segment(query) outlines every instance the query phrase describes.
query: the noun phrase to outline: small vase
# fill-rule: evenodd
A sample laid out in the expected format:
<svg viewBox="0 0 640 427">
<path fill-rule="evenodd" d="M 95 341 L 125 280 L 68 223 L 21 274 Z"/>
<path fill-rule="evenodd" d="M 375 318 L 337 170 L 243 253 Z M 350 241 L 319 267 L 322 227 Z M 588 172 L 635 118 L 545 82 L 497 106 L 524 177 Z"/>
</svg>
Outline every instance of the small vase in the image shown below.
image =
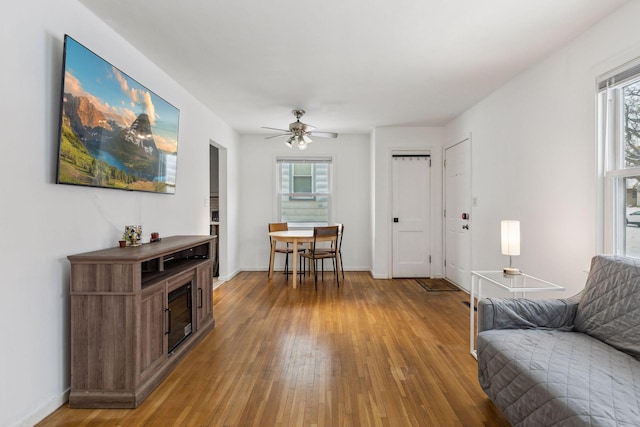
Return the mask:
<svg viewBox="0 0 640 427">
<path fill-rule="evenodd" d="M 126 241 L 124 240 L 120 240 L 119 243 L 119 247 L 122 247 L 120 248 L 126 247 Z"/>
</svg>

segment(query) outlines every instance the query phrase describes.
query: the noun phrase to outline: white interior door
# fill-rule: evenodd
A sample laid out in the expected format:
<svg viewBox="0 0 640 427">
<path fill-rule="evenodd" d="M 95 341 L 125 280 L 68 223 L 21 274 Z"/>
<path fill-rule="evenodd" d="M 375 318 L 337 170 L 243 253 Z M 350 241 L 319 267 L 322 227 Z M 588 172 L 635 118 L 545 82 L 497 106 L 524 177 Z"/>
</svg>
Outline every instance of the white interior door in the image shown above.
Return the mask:
<svg viewBox="0 0 640 427">
<path fill-rule="evenodd" d="M 392 176 L 392 212 L 393 218 L 392 277 L 430 277 L 430 249 L 431 245 L 430 230 L 430 179 L 431 163 L 429 155 L 393 155 Z"/>
<path fill-rule="evenodd" d="M 467 139 L 445 150 L 445 278 L 470 291 L 471 245 L 471 220 L 470 216 L 471 210 L 471 140 Z"/>
</svg>

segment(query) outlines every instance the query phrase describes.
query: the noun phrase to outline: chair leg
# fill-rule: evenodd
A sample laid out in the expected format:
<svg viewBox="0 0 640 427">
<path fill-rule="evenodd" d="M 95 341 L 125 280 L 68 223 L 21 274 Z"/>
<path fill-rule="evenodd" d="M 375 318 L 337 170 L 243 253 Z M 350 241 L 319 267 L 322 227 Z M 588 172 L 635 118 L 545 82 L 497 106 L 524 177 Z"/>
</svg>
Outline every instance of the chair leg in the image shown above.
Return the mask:
<svg viewBox="0 0 640 427">
<path fill-rule="evenodd" d="M 288 265 L 289 253 L 286 253 L 285 256 L 285 271 L 284 273 L 287 277 L 288 279 Z"/>
<path fill-rule="evenodd" d="M 317 292 L 317 263 L 315 259 L 314 260 L 314 283 L 315 289 Z"/>
<path fill-rule="evenodd" d="M 336 276 L 337 287 L 339 287 L 339 273 L 337 267 L 337 260 L 336 258 L 332 258 L 332 262 L 333 266 Z"/>
</svg>

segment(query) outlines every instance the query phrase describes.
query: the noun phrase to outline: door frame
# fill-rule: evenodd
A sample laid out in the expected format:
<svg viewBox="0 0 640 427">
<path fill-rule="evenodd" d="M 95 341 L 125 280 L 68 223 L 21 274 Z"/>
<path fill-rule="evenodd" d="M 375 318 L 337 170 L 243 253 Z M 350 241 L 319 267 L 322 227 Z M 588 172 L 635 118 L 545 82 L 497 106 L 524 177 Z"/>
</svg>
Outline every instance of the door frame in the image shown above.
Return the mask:
<svg viewBox="0 0 640 427">
<path fill-rule="evenodd" d="M 473 224 L 475 216 L 474 209 L 478 204 L 474 202 L 473 189 L 473 151 L 472 132 L 467 135 L 456 139 L 455 142 L 447 144 L 442 148 L 442 160 L 443 164 L 442 173 L 442 220 L 443 224 L 442 231 L 442 272 L 445 279 L 447 278 L 446 265 L 447 235 L 446 218 L 445 211 L 447 204 L 447 193 L 446 189 L 447 181 L 447 170 L 443 163 L 446 161 L 446 150 L 464 142 L 469 140 L 469 168 L 468 172 L 470 177 L 470 188 L 469 188 L 471 200 L 469 200 L 470 212 L 470 218 L 469 223 L 470 227 L 469 234 L 469 285 L 470 287 L 471 274 L 473 263 L 474 253 L 473 248 L 474 232 L 474 226 Z"/>
<path fill-rule="evenodd" d="M 227 148 L 210 139 L 208 144 L 218 149 L 218 153 L 219 207 L 219 220 L 220 226 L 218 230 L 218 257 L 219 273 L 217 287 L 223 282 L 230 279 L 233 275 L 229 270 L 229 238 L 228 203 L 228 155 Z M 209 167 L 209 175 L 211 172 L 211 167 Z M 207 209 L 210 209 L 207 203 Z M 210 212 L 208 216 L 210 220 Z"/>
</svg>

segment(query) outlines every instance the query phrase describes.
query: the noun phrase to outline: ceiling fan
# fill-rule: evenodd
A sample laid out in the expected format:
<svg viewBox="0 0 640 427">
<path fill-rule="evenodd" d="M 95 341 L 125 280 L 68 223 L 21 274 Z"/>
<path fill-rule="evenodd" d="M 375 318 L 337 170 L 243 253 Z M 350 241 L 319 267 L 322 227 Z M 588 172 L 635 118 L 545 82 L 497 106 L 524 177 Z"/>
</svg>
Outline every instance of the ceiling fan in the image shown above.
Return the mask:
<svg viewBox="0 0 640 427">
<path fill-rule="evenodd" d="M 305 114 L 305 111 L 300 109 L 294 109 L 292 112 L 297 120 L 289 125 L 289 130 L 267 127 L 261 127 L 264 129 L 276 130 L 284 133 L 264 138 L 269 139 L 284 136 L 290 136 L 285 143 L 289 148 L 293 148 L 295 146 L 300 150 L 304 150 L 308 148 L 308 144 L 312 142 L 311 136 L 318 137 L 333 138 L 337 138 L 338 134 L 331 132 L 322 132 L 314 131 L 315 127 L 304 123 L 300 122 L 300 118 Z"/>
</svg>

